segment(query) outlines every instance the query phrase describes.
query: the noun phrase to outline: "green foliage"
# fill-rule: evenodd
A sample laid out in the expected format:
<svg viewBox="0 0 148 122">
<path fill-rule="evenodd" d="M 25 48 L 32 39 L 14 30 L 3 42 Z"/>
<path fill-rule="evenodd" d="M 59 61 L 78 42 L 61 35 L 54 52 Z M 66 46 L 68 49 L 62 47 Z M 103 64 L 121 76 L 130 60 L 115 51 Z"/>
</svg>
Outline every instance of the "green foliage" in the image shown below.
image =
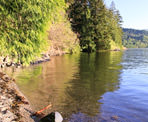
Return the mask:
<svg viewBox="0 0 148 122">
<path fill-rule="evenodd" d="M 111 44 L 113 44 L 109 42 L 114 41 L 118 47 L 119 48 L 123 47 L 122 46 L 122 36 L 121 21 L 121 17 L 119 13 L 115 8 L 113 5 L 110 9 L 107 9 L 103 1 L 104 0 L 74 0 L 73 2 L 69 1 L 70 5 L 68 10 L 69 16 L 70 19 L 72 24 L 73 30 L 79 34 L 80 44 L 81 47 L 83 51 L 91 52 L 97 50 L 107 49 L 111 49 Z"/>
<path fill-rule="evenodd" d="M 92 40 L 92 31 L 89 30 L 92 30 L 91 24 L 93 23 L 90 21 L 91 17 L 91 13 L 89 8 L 87 4 L 87 0 L 81 1 L 77 1 L 75 0 L 74 3 L 72 3 L 69 7 L 69 11 L 68 9 L 69 15 L 69 19 L 70 17 L 71 22 L 74 32 L 78 33 L 79 36 L 81 49 L 84 51 L 90 52 L 94 50 L 95 50 L 95 44 Z"/>
<path fill-rule="evenodd" d="M 6 56 L 10 57 L 13 61 L 18 62 L 24 64 L 28 64 L 32 61 L 39 57 L 42 52 L 47 51 L 48 47 L 55 47 L 65 52 L 74 52 L 80 50 L 79 45 L 78 47 L 79 42 L 77 36 L 80 40 L 80 46 L 83 51 L 91 52 L 100 49 L 111 49 L 112 44 L 118 45 L 120 48 L 121 42 L 122 31 L 120 27 L 120 22 L 121 18 L 120 17 L 119 12 L 114 9 L 107 9 L 103 1 L 104 0 L 65 0 L 68 4 L 66 5 L 64 0 L 10 0 L 4 1 L 6 0 L 0 0 L 0 47 L 1 53 L 0 51 L 0 56 Z M 66 9 L 69 16 L 69 21 L 68 22 L 67 17 L 65 11 Z M 71 28 L 70 21 L 72 25 L 73 33 Z M 67 10 L 67 6 L 69 7 Z M 114 43 L 110 42 L 114 41 Z"/>
<path fill-rule="evenodd" d="M 128 48 L 147 48 L 148 46 L 148 31 L 142 30 L 131 29 L 123 28 L 124 36 L 123 34 L 123 38 L 122 42 L 123 40 L 123 45 Z"/>
<path fill-rule="evenodd" d="M 59 16 L 59 11 L 65 7 L 65 1 L 63 0 L 6 0 L 0 0 L 0 51 L 1 49 L 0 55 L 6 56 L 6 55 L 19 62 L 23 64 L 28 64 L 37 57 L 41 55 L 39 54 L 48 46 L 47 41 L 47 28 L 48 30 L 50 24 L 53 22 L 57 21 Z"/>
<path fill-rule="evenodd" d="M 120 49 L 122 48 L 122 36 L 123 34 L 121 26 L 122 21 L 122 17 L 120 15 L 118 10 L 116 10 L 114 2 L 112 2 L 111 7 L 109 10 L 110 25 L 109 23 L 110 27 L 111 37 L 111 42 L 113 40 L 116 46 Z M 112 44 L 114 45 L 113 42 Z M 112 46 L 111 44 L 110 46 Z"/>
</svg>

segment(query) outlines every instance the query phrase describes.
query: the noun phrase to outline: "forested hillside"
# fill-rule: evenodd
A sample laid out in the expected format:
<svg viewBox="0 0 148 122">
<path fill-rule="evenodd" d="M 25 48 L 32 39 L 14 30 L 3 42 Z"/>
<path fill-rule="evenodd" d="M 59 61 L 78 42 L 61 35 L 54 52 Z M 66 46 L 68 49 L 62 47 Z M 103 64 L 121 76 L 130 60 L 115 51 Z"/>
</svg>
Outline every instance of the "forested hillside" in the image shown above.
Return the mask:
<svg viewBox="0 0 148 122">
<path fill-rule="evenodd" d="M 105 50 L 122 49 L 122 33 L 121 24 L 122 20 L 118 10 L 117 11 L 113 2 L 110 8 L 106 7 L 103 0 L 41 0 L 28 0 L 30 1 L 22 0 L 0 0 L 0 56 L 6 58 L 4 57 L 9 57 L 11 61 L 16 62 L 22 64 L 28 64 L 41 56 L 41 54 L 46 53 L 49 55 L 53 54 L 54 52 L 58 52 L 71 53 L 79 51 L 91 52 L 93 51 L 105 49 Z"/>
<path fill-rule="evenodd" d="M 148 46 L 148 31 L 144 30 L 140 30 L 132 29 L 123 28 L 123 33 L 124 31 L 123 38 L 123 45 L 128 48 L 147 48 Z"/>
</svg>

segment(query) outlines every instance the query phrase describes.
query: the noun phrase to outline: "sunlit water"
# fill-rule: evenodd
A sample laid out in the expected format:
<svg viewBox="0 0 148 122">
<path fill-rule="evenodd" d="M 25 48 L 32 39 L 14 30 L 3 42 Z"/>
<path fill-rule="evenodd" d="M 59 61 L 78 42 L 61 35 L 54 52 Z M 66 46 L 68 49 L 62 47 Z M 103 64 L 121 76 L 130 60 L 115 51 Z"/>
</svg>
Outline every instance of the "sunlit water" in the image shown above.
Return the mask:
<svg viewBox="0 0 148 122">
<path fill-rule="evenodd" d="M 39 110 L 46 106 L 51 102 L 54 107 L 44 112 L 49 113 L 52 111 L 57 111 L 61 112 L 62 116 L 64 117 L 64 121 L 75 122 L 117 122 L 115 121 L 123 122 L 148 122 L 148 49 L 131 49 L 121 52 L 104 52 L 89 54 L 84 53 L 75 55 L 66 55 L 52 58 L 50 62 L 48 62 L 22 69 L 20 69 L 12 73 L 8 73 L 15 77 L 18 85 L 21 90 L 27 97 L 30 101 L 32 106 L 35 110 Z M 117 116 L 116 121 L 113 116 Z"/>
</svg>

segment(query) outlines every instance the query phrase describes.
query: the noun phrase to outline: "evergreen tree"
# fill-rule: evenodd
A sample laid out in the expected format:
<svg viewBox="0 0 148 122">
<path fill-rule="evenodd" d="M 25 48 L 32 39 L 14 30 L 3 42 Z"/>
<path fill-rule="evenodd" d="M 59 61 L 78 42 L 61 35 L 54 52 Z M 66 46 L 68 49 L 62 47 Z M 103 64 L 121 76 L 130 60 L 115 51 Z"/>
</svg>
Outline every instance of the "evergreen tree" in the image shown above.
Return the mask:
<svg viewBox="0 0 148 122">
<path fill-rule="evenodd" d="M 70 5 L 69 14 L 69 15 L 74 31 L 78 33 L 79 35 L 81 47 L 83 51 L 87 51 L 90 52 L 95 50 L 106 49 L 110 49 L 114 46 L 111 45 L 117 45 L 113 47 L 115 48 L 120 48 L 122 44 L 121 38 L 122 38 L 121 19 L 121 17 L 119 13 L 115 8 L 115 6 L 113 2 L 110 9 L 107 9 L 105 5 L 103 0 L 74 0 L 73 4 Z"/>
<path fill-rule="evenodd" d="M 95 50 L 95 44 L 92 39 L 92 28 L 93 28 L 91 20 L 90 22 L 91 18 L 91 14 L 90 11 L 89 4 L 88 0 L 75 0 L 73 4 L 70 5 L 69 9 L 70 11 L 69 16 L 71 19 L 72 26 L 74 31 L 79 34 L 78 35 L 80 40 L 80 45 L 83 51 L 91 52 L 91 51 Z"/>
<path fill-rule="evenodd" d="M 90 6 L 92 17 L 91 16 L 93 23 L 94 29 L 94 33 L 93 37 L 94 36 L 93 40 L 96 44 L 96 48 L 97 50 L 100 49 L 108 49 L 109 42 L 110 38 L 109 27 L 109 19 L 111 18 L 108 18 L 107 13 L 108 11 L 105 6 L 103 1 L 101 0 L 93 0 L 91 1 L 90 2 Z"/>
<path fill-rule="evenodd" d="M 122 17 L 120 15 L 118 10 L 116 10 L 115 5 L 115 4 L 116 3 L 112 2 L 110 7 L 109 12 L 111 20 L 110 24 L 111 26 L 111 32 L 112 40 L 117 44 L 120 46 L 122 46 L 122 27 L 121 29 Z"/>
</svg>

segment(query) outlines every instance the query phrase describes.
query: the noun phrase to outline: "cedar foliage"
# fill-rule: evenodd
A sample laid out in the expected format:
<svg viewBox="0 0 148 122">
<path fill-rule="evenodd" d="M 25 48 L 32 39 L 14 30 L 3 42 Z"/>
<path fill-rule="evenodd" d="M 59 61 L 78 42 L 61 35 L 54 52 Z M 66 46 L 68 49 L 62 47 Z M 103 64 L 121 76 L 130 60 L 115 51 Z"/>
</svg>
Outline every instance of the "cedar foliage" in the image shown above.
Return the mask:
<svg viewBox="0 0 148 122">
<path fill-rule="evenodd" d="M 49 27 L 49 25 L 57 20 L 59 16 L 59 10 L 64 9 L 66 5 L 64 0 L 0 0 L 0 51 L 1 49 L 0 55 L 3 56 L 8 56 L 15 60 L 17 62 L 19 62 L 23 64 L 28 64 L 37 57 L 40 56 L 41 52 L 45 50 L 48 45 L 47 40 L 47 31 Z"/>
</svg>

